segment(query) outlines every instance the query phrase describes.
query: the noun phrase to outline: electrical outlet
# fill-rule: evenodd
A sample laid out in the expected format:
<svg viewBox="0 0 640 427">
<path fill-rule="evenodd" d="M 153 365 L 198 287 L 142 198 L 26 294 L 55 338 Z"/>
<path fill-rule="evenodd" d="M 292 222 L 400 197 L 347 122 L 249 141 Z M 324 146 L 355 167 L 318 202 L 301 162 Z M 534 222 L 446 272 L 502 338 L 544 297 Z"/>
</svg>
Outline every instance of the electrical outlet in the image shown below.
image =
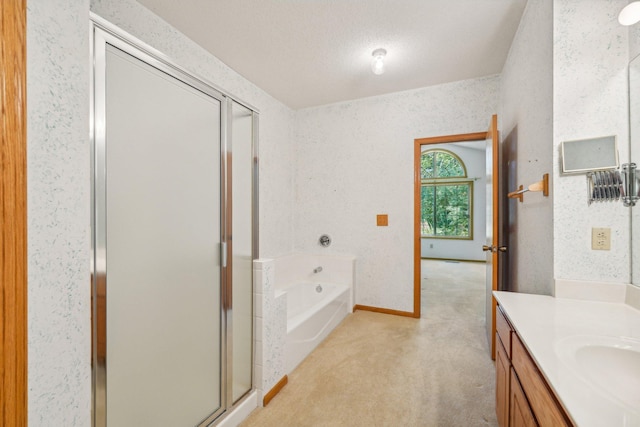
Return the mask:
<svg viewBox="0 0 640 427">
<path fill-rule="evenodd" d="M 592 230 L 592 250 L 610 250 L 611 244 L 611 228 L 598 228 L 594 227 Z"/>
</svg>

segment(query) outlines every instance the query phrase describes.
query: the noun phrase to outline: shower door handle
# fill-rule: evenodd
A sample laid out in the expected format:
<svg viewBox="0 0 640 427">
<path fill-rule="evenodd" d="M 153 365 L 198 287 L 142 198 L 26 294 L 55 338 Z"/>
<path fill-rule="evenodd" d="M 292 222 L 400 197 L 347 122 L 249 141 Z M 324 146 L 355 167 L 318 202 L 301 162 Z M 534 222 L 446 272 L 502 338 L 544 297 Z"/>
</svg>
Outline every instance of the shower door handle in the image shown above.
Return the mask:
<svg viewBox="0 0 640 427">
<path fill-rule="evenodd" d="M 222 268 L 226 267 L 227 265 L 227 246 L 226 242 L 221 242 L 220 245 L 220 263 Z"/>
</svg>

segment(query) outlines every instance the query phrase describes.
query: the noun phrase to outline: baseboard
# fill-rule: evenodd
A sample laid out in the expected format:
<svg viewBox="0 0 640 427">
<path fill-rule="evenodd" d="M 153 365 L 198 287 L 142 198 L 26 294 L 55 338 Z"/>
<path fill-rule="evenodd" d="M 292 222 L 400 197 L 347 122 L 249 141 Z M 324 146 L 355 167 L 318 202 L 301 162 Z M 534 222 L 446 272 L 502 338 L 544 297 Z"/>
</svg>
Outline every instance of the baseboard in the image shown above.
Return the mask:
<svg viewBox="0 0 640 427">
<path fill-rule="evenodd" d="M 416 315 L 412 312 L 403 311 L 388 309 L 369 306 L 360 305 L 356 304 L 354 307 L 354 311 L 358 310 L 374 312 L 399 316 L 416 318 Z"/>
<path fill-rule="evenodd" d="M 269 392 L 264 395 L 263 402 L 263 406 L 267 406 L 270 401 L 281 391 L 288 382 L 288 378 L 286 374 Z"/>
</svg>

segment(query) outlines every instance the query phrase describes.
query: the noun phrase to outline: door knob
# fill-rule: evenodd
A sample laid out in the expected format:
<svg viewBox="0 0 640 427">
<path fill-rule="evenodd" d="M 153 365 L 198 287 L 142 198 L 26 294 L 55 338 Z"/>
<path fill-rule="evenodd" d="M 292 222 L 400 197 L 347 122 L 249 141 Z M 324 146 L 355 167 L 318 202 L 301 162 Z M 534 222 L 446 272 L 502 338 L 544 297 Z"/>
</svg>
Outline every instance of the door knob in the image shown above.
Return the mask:
<svg viewBox="0 0 640 427">
<path fill-rule="evenodd" d="M 507 252 L 507 247 L 505 246 L 501 246 L 497 249 L 501 252 Z"/>
<path fill-rule="evenodd" d="M 482 250 L 486 252 L 487 251 L 489 251 L 494 252 L 494 248 L 493 246 L 483 245 L 482 248 Z"/>
</svg>

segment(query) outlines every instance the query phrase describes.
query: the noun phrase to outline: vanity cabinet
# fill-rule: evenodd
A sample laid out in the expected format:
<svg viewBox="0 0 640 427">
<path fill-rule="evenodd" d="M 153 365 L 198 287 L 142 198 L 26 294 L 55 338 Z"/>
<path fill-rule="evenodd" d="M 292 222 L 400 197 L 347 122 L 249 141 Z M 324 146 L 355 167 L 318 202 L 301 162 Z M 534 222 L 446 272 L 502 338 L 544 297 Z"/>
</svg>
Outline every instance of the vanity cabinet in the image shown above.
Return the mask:
<svg viewBox="0 0 640 427">
<path fill-rule="evenodd" d="M 496 317 L 496 340 L 497 344 L 496 363 L 496 411 L 499 427 L 511 427 L 532 426 L 551 427 L 572 426 L 567 415 L 562 408 L 517 334 L 512 327 L 499 306 Z"/>
</svg>

